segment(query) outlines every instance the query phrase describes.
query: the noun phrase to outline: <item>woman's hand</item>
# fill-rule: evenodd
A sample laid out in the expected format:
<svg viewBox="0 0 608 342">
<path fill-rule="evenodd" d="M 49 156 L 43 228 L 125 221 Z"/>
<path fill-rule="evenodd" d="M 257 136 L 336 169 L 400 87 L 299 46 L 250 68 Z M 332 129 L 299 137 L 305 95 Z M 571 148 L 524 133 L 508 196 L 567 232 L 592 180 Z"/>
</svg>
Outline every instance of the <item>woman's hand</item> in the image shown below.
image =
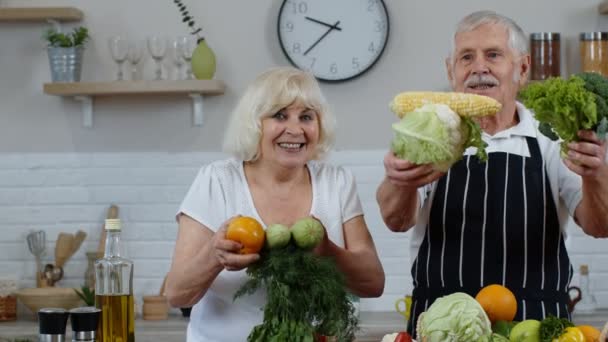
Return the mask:
<svg viewBox="0 0 608 342">
<path fill-rule="evenodd" d="M 582 130 L 577 133 L 581 141 L 568 143 L 568 148 L 569 148 L 567 156 L 564 160 L 565 165 L 571 170 L 584 178 L 593 179 L 600 177 L 602 168 L 608 167 L 606 164 L 607 145 L 606 140 L 600 140 L 593 130 Z"/>
<path fill-rule="evenodd" d="M 226 231 L 229 224 L 236 216 L 224 222 L 218 231 L 214 235 L 211 242 L 215 256 L 218 261 L 226 270 L 235 271 L 245 268 L 259 259 L 259 254 L 240 254 L 239 252 L 243 246 L 239 243 L 228 239 L 226 239 Z"/>
</svg>

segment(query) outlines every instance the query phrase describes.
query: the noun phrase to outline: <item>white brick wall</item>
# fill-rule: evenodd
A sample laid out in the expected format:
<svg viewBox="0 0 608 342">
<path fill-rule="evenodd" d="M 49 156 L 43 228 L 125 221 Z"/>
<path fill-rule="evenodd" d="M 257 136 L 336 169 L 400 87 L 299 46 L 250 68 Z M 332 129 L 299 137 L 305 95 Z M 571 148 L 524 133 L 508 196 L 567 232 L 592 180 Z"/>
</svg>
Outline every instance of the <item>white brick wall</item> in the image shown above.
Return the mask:
<svg viewBox="0 0 608 342">
<path fill-rule="evenodd" d="M 66 265 L 66 275 L 60 286 L 78 286 L 83 283 L 86 266 L 85 251 L 96 249 L 103 220 L 110 203 L 118 204 L 124 224 L 125 253 L 135 261 L 135 295 L 152 294 L 158 291 L 163 277 L 169 268 L 176 231 L 174 215 L 180 202 L 201 165 L 225 156 L 218 153 L 97 153 L 91 154 L 57 153 L 53 154 L 0 154 L 0 278 L 16 276 L 22 287 L 33 286 L 34 258 L 29 252 L 25 240 L 26 234 L 31 230 L 44 229 L 47 234 L 47 254 L 44 262 L 52 262 L 54 244 L 58 233 L 62 231 L 73 233 L 80 229 L 89 233 L 82 248 Z M 350 168 L 356 176 L 368 224 L 373 235 L 387 275 L 385 293 L 380 299 L 364 299 L 361 305 L 363 310 L 384 311 L 393 310 L 393 303 L 401 295 L 411 291 L 410 260 L 408 245 L 409 235 L 392 233 L 383 225 L 375 199 L 375 190 L 383 175 L 382 159 L 385 151 L 343 151 L 334 153 L 329 160 Z M 568 244 L 575 268 L 582 263 L 589 264 L 592 276 L 592 288 L 601 307 L 608 307 L 608 240 L 597 240 L 584 236 L 579 229 L 571 227 Z"/>
</svg>

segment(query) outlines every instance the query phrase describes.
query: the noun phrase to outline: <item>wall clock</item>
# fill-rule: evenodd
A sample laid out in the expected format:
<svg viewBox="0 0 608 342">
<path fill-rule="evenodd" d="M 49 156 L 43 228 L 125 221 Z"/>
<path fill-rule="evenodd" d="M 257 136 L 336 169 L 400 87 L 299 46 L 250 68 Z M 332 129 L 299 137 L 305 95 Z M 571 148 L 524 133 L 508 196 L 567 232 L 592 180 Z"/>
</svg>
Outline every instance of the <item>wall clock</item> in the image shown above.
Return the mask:
<svg viewBox="0 0 608 342">
<path fill-rule="evenodd" d="M 380 58 L 387 44 L 389 33 L 389 20 L 387 8 L 382 0 L 284 0 L 280 8 L 277 27 L 279 40 L 282 50 L 291 63 L 298 68 L 309 71 L 322 81 L 336 82 L 348 80 L 357 77 L 369 70 Z"/>
</svg>

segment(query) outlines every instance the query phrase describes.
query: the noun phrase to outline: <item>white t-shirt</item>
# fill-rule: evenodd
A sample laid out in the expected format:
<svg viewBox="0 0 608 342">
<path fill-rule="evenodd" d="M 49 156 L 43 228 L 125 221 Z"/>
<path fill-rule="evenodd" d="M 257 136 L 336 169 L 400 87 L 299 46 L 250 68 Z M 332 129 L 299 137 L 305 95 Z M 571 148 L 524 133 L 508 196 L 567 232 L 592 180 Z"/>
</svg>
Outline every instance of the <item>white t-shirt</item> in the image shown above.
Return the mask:
<svg viewBox="0 0 608 342">
<path fill-rule="evenodd" d="M 527 144 L 526 137 L 532 137 L 537 138 L 540 151 L 543 157 L 557 211 L 562 232 L 566 237 L 566 225 L 582 198 L 582 178 L 567 168 L 560 157 L 560 147 L 558 143 L 551 140 L 538 131 L 539 124 L 530 111 L 521 104 L 517 102 L 517 112 L 520 120 L 518 124 L 493 136 L 483 132 L 481 137 L 488 145 L 486 149 L 487 153 L 498 152 L 506 152 L 526 157 L 531 156 Z M 410 241 L 410 254 L 414 262 L 424 238 L 434 196 L 434 192 L 438 181 L 432 183 L 418 189 L 419 198 L 422 207 Z M 472 155 L 476 153 L 476 148 L 472 147 L 465 151 L 464 155 Z"/>
<path fill-rule="evenodd" d="M 229 271 L 223 270 L 214 281 L 204 296 L 192 309 L 187 334 L 187 342 L 206 342 L 245 341 L 252 328 L 262 322 L 263 318 L 262 308 L 266 301 L 265 291 L 260 291 L 233 301 L 234 294 L 247 279 L 246 271 Z M 229 159 L 214 162 L 201 168 L 179 209 L 179 213 L 184 213 L 215 232 L 229 218 L 236 215 L 251 216 L 266 225 L 272 222 L 263 222 L 254 206 L 252 197 L 244 173 L 242 160 Z M 312 186 L 312 202 L 310 214 L 319 219 L 326 229 L 330 240 L 339 246 L 344 247 L 343 223 L 355 217 L 363 214 L 354 179 L 351 173 L 345 169 L 319 162 L 309 162 L 307 166 L 310 174 Z"/>
</svg>

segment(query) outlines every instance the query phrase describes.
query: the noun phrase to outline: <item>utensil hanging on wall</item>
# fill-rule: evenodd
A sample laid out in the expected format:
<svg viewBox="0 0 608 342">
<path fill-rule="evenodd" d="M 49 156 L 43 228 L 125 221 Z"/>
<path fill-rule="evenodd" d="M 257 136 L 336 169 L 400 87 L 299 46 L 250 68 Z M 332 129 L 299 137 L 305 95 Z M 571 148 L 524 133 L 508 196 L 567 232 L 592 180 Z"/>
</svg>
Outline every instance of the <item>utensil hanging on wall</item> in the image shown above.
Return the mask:
<svg viewBox="0 0 608 342">
<path fill-rule="evenodd" d="M 29 251 L 35 256 L 36 266 L 36 286 L 39 287 L 43 286 L 42 267 L 42 257 L 45 253 L 46 247 L 46 236 L 45 231 L 40 230 L 38 231 L 32 232 L 27 235 L 26 239 Z"/>
</svg>

